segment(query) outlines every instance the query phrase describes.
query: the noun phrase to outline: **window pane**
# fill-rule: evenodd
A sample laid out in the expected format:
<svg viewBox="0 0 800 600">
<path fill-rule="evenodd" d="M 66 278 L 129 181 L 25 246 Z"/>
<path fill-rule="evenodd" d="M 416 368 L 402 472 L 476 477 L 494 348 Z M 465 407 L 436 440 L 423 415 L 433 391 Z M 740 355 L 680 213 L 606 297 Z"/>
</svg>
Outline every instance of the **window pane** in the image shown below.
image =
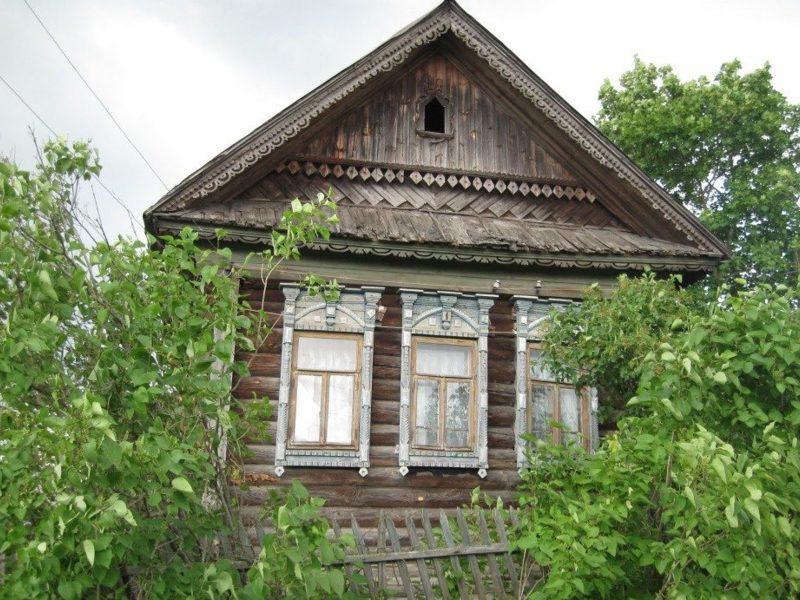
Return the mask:
<svg viewBox="0 0 800 600">
<path fill-rule="evenodd" d="M 532 379 L 535 379 L 549 381 L 554 381 L 554 377 L 550 370 L 545 367 L 543 361 L 544 354 L 539 348 L 531 348 L 529 353 L 530 367 L 530 375 Z"/>
<path fill-rule="evenodd" d="M 577 394 L 575 388 L 565 387 L 561 387 L 559 391 L 560 412 L 561 420 L 566 429 L 563 437 L 566 444 L 568 441 L 577 442 L 577 435 L 565 432 L 578 432 L 580 428 L 580 407 Z"/>
<path fill-rule="evenodd" d="M 464 448 L 469 446 L 469 414 L 470 384 L 462 382 L 447 382 L 446 429 L 446 446 Z"/>
<path fill-rule="evenodd" d="M 439 412 L 439 381 L 422 380 L 417 382 L 416 408 L 415 419 L 415 444 L 425 446 L 438 446 Z"/>
<path fill-rule="evenodd" d="M 296 382 L 296 399 L 293 441 L 302 443 L 319 442 L 320 428 L 321 386 L 323 377 L 310 375 L 298 375 Z"/>
<path fill-rule="evenodd" d="M 352 440 L 354 393 L 354 377 L 349 375 L 331 375 L 329 379 L 328 414 L 326 437 L 327 443 L 344 444 L 350 444 Z"/>
<path fill-rule="evenodd" d="M 297 368 L 324 371 L 347 371 L 352 372 L 356 370 L 357 356 L 357 341 L 353 339 L 346 339 L 327 337 L 310 337 L 302 336 L 297 338 Z"/>
<path fill-rule="evenodd" d="M 532 423 L 532 432 L 537 438 L 544 439 L 549 439 L 552 431 L 550 424 L 554 417 L 553 412 L 553 407 L 555 396 L 555 390 L 554 386 L 534 383 L 531 387 Z"/>
<path fill-rule="evenodd" d="M 416 373 L 440 376 L 446 376 L 469 377 L 471 372 L 470 366 L 471 348 L 467 346 L 448 344 L 419 343 L 416 347 Z"/>
</svg>

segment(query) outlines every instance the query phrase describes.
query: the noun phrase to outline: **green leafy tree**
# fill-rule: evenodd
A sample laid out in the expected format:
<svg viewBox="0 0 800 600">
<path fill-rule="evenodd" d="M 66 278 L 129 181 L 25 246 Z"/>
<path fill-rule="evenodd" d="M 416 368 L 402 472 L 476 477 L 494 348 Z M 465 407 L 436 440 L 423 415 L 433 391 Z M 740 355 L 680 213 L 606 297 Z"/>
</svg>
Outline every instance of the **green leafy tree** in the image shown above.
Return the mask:
<svg viewBox="0 0 800 600">
<path fill-rule="evenodd" d="M 773 86 L 769 65 L 742 75 L 739 61 L 724 64 L 713 81 L 705 77 L 682 82 L 669 66 L 658 67 L 635 58 L 634 68 L 621 75 L 618 88 L 606 79 L 599 93 L 601 109 L 596 119 L 599 128 L 649 174 L 700 217 L 706 226 L 733 250 L 734 258 L 723 267 L 723 275 L 755 281 L 790 283 L 796 281 L 800 266 L 800 107 L 792 104 Z"/>
<path fill-rule="evenodd" d="M 615 287 L 607 298 L 596 285 L 591 287 L 584 293 L 583 303 L 554 312 L 542 344 L 553 371 L 559 379 L 573 382 L 579 387 L 589 386 L 597 388 L 602 399 L 601 423 L 612 426 L 630 398 L 635 394 L 643 368 L 642 357 L 655 348 L 675 330 L 681 328 L 701 307 L 698 297 L 680 286 L 680 278 L 658 279 L 651 272 L 640 278 L 619 277 Z"/>
<path fill-rule="evenodd" d="M 562 448 L 539 442 L 520 489 L 521 525 L 514 539 L 516 547 L 529 553 L 542 568 L 541 575 L 530 582 L 530 598 L 790 598 L 800 596 L 800 545 L 798 541 L 800 505 L 800 336 L 800 315 L 796 308 L 800 289 L 762 285 L 736 296 L 725 294 L 682 326 L 663 336 L 657 346 L 640 357 L 638 394 L 629 403 L 640 411 L 623 419 L 615 436 L 607 438 L 595 454 L 587 454 L 580 447 Z M 636 306 L 624 305 L 617 308 L 638 315 Z M 601 346 L 607 341 L 599 338 L 585 343 Z M 652 279 L 642 285 L 659 286 Z"/>
<path fill-rule="evenodd" d="M 85 242 L 93 233 L 78 204 L 78 187 L 101 171 L 96 152 L 85 144 L 58 141 L 45 144 L 41 161 L 33 173 L 0 161 L 0 552 L 0 598 L 152 597 L 157 598 L 251 596 L 252 587 L 261 585 L 277 598 L 297 586 L 341 596 L 340 576 L 330 566 L 332 549 L 314 529 L 278 529 L 276 548 L 302 543 L 306 554 L 290 558 L 294 568 L 280 573 L 251 570 L 245 588 L 237 571 L 212 541 L 216 534 L 242 528 L 228 484 L 230 463 L 222 459 L 221 444 L 235 457 L 251 411 L 266 401 L 237 405 L 230 395 L 230 377 L 247 374 L 247 365 L 236 361 L 233 348 L 252 349 L 269 335 L 270 325 L 265 313 L 243 302 L 237 294 L 237 278 L 246 274 L 232 262 L 230 250 L 200 244 L 192 231 L 144 243 L 129 240 Z M 330 199 L 321 195 L 314 203 L 293 202 L 260 259 L 264 279 L 283 261 L 297 259 L 302 242 L 325 235 L 336 219 Z M 302 490 L 295 489 L 281 509 L 294 520 L 317 521 L 316 506 L 309 509 Z"/>
</svg>

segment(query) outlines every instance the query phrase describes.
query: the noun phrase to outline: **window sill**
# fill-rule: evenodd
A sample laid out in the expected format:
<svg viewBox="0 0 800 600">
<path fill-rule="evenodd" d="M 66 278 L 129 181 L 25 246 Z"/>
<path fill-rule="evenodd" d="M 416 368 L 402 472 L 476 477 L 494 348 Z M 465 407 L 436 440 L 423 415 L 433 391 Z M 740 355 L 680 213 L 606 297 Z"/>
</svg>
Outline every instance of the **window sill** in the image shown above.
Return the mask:
<svg viewBox="0 0 800 600">
<path fill-rule="evenodd" d="M 434 132 L 417 129 L 416 132 L 420 137 L 428 138 L 439 141 L 449 140 L 454 138 L 454 133 L 446 133 Z"/>
</svg>

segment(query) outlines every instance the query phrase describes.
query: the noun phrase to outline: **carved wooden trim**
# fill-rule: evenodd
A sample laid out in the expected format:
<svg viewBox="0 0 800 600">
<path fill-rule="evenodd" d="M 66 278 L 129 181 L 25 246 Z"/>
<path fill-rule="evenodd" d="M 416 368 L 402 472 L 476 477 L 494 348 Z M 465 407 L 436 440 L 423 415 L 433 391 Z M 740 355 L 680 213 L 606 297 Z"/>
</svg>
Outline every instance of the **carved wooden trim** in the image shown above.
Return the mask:
<svg viewBox="0 0 800 600">
<path fill-rule="evenodd" d="M 192 200 L 202 198 L 215 191 L 306 128 L 327 109 L 380 73 L 390 71 L 404 62 L 414 49 L 430 43 L 450 30 L 502 77 L 521 93 L 592 157 L 632 185 L 649 203 L 681 232 L 704 249 L 726 256 L 728 250 L 689 213 L 636 167 L 616 148 L 542 82 L 522 63 L 505 49 L 472 18 L 455 5 L 444 3 L 376 51 L 262 126 L 236 148 L 216 158 L 218 164 L 198 173 L 146 211 L 146 217 L 156 212 L 182 209 Z"/>
<path fill-rule="evenodd" d="M 155 205 L 161 210 L 174 210 L 185 207 L 189 201 L 205 197 L 218 189 L 308 127 L 323 112 L 379 74 L 390 71 L 404 62 L 415 49 L 434 41 L 449 31 L 449 11 L 444 11 L 422 21 L 387 44 L 377 52 L 361 60 L 358 70 L 353 73 L 347 73 L 314 91 L 306 98 L 266 123 L 249 143 L 236 149 L 228 159 L 204 173 L 199 173 L 197 177 L 161 206 Z"/>
<path fill-rule="evenodd" d="M 401 474 L 405 476 L 410 467 L 422 466 L 431 467 L 476 468 L 480 477 L 485 477 L 489 466 L 488 461 L 488 351 L 489 311 L 498 296 L 491 294 L 466 295 L 455 292 L 426 292 L 414 289 L 400 289 L 402 312 L 401 369 L 400 415 L 398 453 Z M 411 418 L 410 414 L 412 383 L 411 346 L 413 336 L 431 336 L 476 339 L 478 352 L 477 371 L 475 375 L 476 399 L 475 447 L 469 451 L 453 450 L 428 450 L 411 447 Z"/>
<path fill-rule="evenodd" d="M 338 239 L 319 240 L 306 244 L 307 249 L 334 253 L 445 261 L 449 262 L 589 269 L 610 269 L 624 271 L 634 271 L 651 270 L 673 272 L 714 272 L 719 261 L 708 257 L 644 254 L 634 256 L 614 255 L 556 254 L 544 253 L 538 254 L 458 249 L 450 247 L 424 246 L 408 244 L 375 243 L 349 239 Z M 180 219 L 169 220 L 161 216 L 156 223 L 155 230 L 158 235 L 172 234 L 177 236 L 184 227 L 189 227 L 196 231 L 201 239 L 216 240 L 217 227 L 201 225 Z M 225 240 L 250 244 L 263 244 L 269 240 L 269 231 L 255 229 L 225 228 Z"/>
<path fill-rule="evenodd" d="M 573 303 L 571 300 L 559 299 L 540 299 L 535 296 L 513 296 L 512 300 L 514 304 L 516 345 L 515 393 L 516 397 L 514 427 L 516 459 L 518 470 L 530 467 L 526 458 L 527 443 L 521 438 L 523 434 L 528 433 L 528 400 L 529 342 L 541 340 L 543 332 L 542 326 L 549 320 L 550 311 L 554 308 L 560 310 Z M 596 388 L 589 388 L 589 425 L 590 447 L 595 450 L 599 437 L 597 422 L 598 397 Z"/>
<path fill-rule="evenodd" d="M 512 59 L 491 40 L 468 21 L 456 12 L 450 12 L 450 30 L 485 61 L 504 79 L 527 98 L 564 132 L 591 156 L 603 165 L 611 169 L 631 185 L 660 213 L 690 240 L 707 250 L 720 251 L 719 245 L 711 243 L 698 229 L 698 225 L 681 213 L 681 208 L 662 190 L 655 188 L 652 182 L 591 126 L 582 122 L 575 114 L 573 110 L 569 108 L 536 78 L 530 76 L 525 65 L 518 64 L 518 60 Z"/>
<path fill-rule="evenodd" d="M 339 300 L 327 302 L 318 297 L 311 297 L 297 284 L 280 284 L 285 298 L 280 382 L 276 432 L 275 473 L 280 477 L 288 466 L 322 466 L 359 468 L 359 472 L 363 477 L 368 474 L 369 460 L 371 411 L 372 371 L 376 309 L 384 287 L 345 288 L 340 293 Z M 293 348 L 295 331 L 314 331 L 362 334 L 361 367 L 358 396 L 353 402 L 359 413 L 354 417 L 358 423 L 358 446 L 352 449 L 312 448 L 293 448 L 287 445 L 290 410 Z"/>
<path fill-rule="evenodd" d="M 485 174 L 466 174 L 457 171 L 437 169 L 420 169 L 383 165 L 383 166 L 344 161 L 330 161 L 326 162 L 298 159 L 292 159 L 279 164 L 272 170 L 276 173 L 287 172 L 293 176 L 304 174 L 309 177 L 318 176 L 324 178 L 382 182 L 393 184 L 401 184 L 409 182 L 421 186 L 432 186 L 456 188 L 502 194 L 549 198 L 585 200 L 593 204 L 597 197 L 592 191 L 584 187 L 561 183 L 546 179 L 524 178 L 517 176 L 501 176 Z"/>
</svg>

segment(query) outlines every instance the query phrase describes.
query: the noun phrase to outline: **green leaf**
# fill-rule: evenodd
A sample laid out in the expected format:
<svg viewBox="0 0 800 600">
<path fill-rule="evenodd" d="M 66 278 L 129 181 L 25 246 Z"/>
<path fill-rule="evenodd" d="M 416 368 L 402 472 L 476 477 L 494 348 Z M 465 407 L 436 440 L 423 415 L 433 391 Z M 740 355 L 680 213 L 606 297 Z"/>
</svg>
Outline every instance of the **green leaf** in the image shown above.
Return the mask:
<svg viewBox="0 0 800 600">
<path fill-rule="evenodd" d="M 49 273 L 45 270 L 40 270 L 38 274 L 38 280 L 43 292 L 50 298 L 55 301 L 58 301 L 58 296 L 53 287 L 51 279 Z"/>
<path fill-rule="evenodd" d="M 743 505 L 746 511 L 757 521 L 761 520 L 760 512 L 757 503 L 751 498 L 747 498 L 743 501 Z"/>
<path fill-rule="evenodd" d="M 87 539 L 83 541 L 83 548 L 87 559 L 90 565 L 94 567 L 95 555 L 95 548 L 93 542 Z"/>
<path fill-rule="evenodd" d="M 786 537 L 791 538 L 792 536 L 792 529 L 789 521 L 785 516 L 780 516 L 777 520 L 778 526 L 780 530 Z"/>
<path fill-rule="evenodd" d="M 725 510 L 725 515 L 728 521 L 729 525 L 733 528 L 738 528 L 738 518 L 735 513 L 735 505 L 736 499 L 732 496 Z"/>
<path fill-rule="evenodd" d="M 177 477 L 172 480 L 171 484 L 173 488 L 181 492 L 188 494 L 193 494 L 194 492 L 190 484 L 185 478 L 181 477 Z"/>
<path fill-rule="evenodd" d="M 723 483 L 727 483 L 727 478 L 725 468 L 721 461 L 717 456 L 711 461 L 710 465 L 714 470 L 719 478 L 721 479 Z"/>
<path fill-rule="evenodd" d="M 335 594 L 339 597 L 343 596 L 344 590 L 344 576 L 340 570 L 332 570 L 328 573 L 330 578 L 331 586 Z"/>
<path fill-rule="evenodd" d="M 720 384 L 724 384 L 728 381 L 726 374 L 723 372 L 719 371 L 714 374 L 713 379 L 716 382 Z"/>
<path fill-rule="evenodd" d="M 288 529 L 290 523 L 289 518 L 289 514 L 286 506 L 280 506 L 278 510 L 277 521 L 277 525 L 279 529 L 284 530 Z"/>
</svg>

